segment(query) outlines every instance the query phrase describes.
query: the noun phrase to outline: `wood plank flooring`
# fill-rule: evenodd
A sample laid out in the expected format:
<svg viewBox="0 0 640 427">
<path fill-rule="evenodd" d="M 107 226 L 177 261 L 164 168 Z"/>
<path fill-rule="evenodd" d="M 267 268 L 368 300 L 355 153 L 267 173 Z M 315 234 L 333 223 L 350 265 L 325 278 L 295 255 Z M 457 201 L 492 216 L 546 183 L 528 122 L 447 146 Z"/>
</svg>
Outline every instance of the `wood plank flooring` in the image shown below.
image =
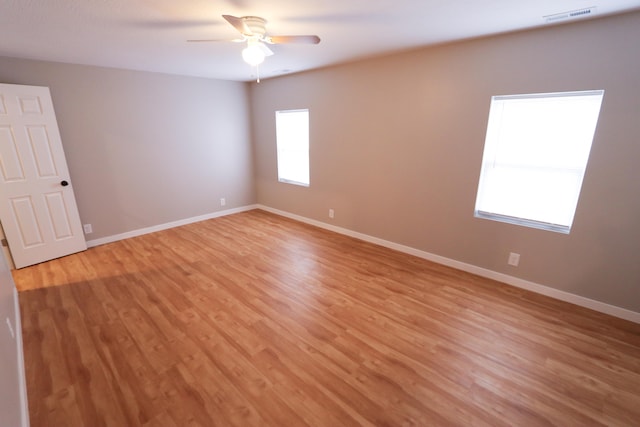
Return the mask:
<svg viewBox="0 0 640 427">
<path fill-rule="evenodd" d="M 257 210 L 99 246 L 88 251 L 13 272 L 20 294 L 31 426 L 550 426 L 640 426 L 640 326 Z"/>
</svg>

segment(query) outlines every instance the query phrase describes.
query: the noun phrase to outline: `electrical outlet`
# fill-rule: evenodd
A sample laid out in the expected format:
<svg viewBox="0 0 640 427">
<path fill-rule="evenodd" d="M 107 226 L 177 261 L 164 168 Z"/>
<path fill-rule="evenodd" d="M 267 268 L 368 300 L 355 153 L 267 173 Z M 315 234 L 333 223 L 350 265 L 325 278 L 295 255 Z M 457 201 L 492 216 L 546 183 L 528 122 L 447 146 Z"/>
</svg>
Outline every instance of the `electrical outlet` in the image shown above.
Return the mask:
<svg viewBox="0 0 640 427">
<path fill-rule="evenodd" d="M 520 254 L 511 252 L 509 255 L 508 262 L 509 265 L 514 266 L 518 266 L 520 258 Z"/>
<path fill-rule="evenodd" d="M 332 218 L 333 220 L 334 216 L 334 211 L 333 209 L 329 209 L 329 214 L 328 212 L 329 218 Z"/>
<path fill-rule="evenodd" d="M 91 234 L 93 232 L 92 229 L 92 225 L 90 224 L 85 224 L 83 225 L 84 233 L 87 234 Z"/>
<path fill-rule="evenodd" d="M 220 198 L 220 204 L 221 206 L 225 206 L 226 205 L 226 201 L 225 198 Z"/>
</svg>

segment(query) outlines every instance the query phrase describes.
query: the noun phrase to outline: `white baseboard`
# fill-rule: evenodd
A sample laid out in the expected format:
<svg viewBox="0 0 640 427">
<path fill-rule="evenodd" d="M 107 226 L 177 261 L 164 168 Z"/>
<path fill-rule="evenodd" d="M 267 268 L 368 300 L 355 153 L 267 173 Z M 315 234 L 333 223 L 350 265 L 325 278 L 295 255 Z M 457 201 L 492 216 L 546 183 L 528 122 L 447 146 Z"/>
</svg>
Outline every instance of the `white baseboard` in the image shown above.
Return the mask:
<svg viewBox="0 0 640 427">
<path fill-rule="evenodd" d="M 14 285 L 13 291 L 14 295 L 14 300 L 15 322 L 14 320 L 16 339 L 17 351 L 19 383 L 21 423 L 21 427 L 29 427 L 30 423 L 28 407 L 28 403 L 24 357 L 21 317 L 18 292 Z"/>
<path fill-rule="evenodd" d="M 257 205 L 257 208 L 282 216 L 332 231 L 395 250 L 474 274 L 557 299 L 640 324 L 640 313 L 629 310 L 543 285 L 455 260 L 417 249 L 381 239 L 347 229 L 339 227 L 262 205 Z"/>
<path fill-rule="evenodd" d="M 176 227 L 202 221 L 219 217 L 252 210 L 257 208 L 257 205 L 250 205 L 242 207 L 235 208 L 189 218 L 135 230 L 115 235 L 87 241 L 87 247 L 93 247 L 126 239 L 143 235 Z"/>
</svg>

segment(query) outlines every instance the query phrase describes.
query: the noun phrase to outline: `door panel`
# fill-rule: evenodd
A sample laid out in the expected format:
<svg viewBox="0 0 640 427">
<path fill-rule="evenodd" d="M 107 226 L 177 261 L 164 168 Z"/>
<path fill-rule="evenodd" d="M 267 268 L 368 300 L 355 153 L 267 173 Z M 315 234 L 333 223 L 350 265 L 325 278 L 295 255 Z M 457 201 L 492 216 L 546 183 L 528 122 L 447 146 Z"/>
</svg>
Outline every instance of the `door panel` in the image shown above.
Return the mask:
<svg viewBox="0 0 640 427">
<path fill-rule="evenodd" d="M 46 87 L 23 86 L 0 84 L 0 167 L 2 171 L 0 178 L 0 217 L 14 262 L 18 268 L 66 255 L 86 249 L 86 244 L 71 184 L 63 186 L 62 181 L 70 182 L 66 161 L 49 91 Z"/>
<path fill-rule="evenodd" d="M 55 240 L 59 240 L 69 238 L 73 236 L 69 221 L 67 217 L 68 208 L 65 204 L 64 197 L 62 192 L 52 192 L 44 196 L 45 198 L 48 210 L 49 216 L 52 220 L 52 224 L 54 233 L 53 237 Z"/>
<path fill-rule="evenodd" d="M 45 126 L 27 126 L 26 129 L 30 142 L 31 154 L 35 160 L 36 168 L 36 172 L 39 178 L 50 177 L 54 177 L 58 176 L 52 154 L 51 143 L 47 134 Z"/>
<path fill-rule="evenodd" d="M 13 209 L 13 213 L 14 217 L 17 221 L 22 242 L 22 247 L 27 248 L 42 245 L 44 241 L 40 232 L 40 228 L 36 216 L 31 197 L 19 197 L 11 199 L 11 205 Z"/>
<path fill-rule="evenodd" d="M 0 126 L 0 155 L 2 171 L 4 182 L 18 181 L 24 179 L 24 174 L 21 162 L 18 153 L 11 126 Z"/>
<path fill-rule="evenodd" d="M 16 98 L 19 103 L 20 111 L 24 116 L 29 115 L 42 116 L 43 114 L 42 106 L 40 100 L 41 100 L 40 96 L 36 95 L 28 96 L 21 95 L 17 95 Z"/>
</svg>

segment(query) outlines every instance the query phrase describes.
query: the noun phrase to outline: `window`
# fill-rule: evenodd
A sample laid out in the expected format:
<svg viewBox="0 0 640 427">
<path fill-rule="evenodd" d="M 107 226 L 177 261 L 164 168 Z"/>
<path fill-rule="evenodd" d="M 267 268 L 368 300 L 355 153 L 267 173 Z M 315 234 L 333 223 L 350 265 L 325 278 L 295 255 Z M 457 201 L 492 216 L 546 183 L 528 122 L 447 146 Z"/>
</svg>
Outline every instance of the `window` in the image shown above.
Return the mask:
<svg viewBox="0 0 640 427">
<path fill-rule="evenodd" d="M 572 224 L 599 114 L 604 90 L 593 91 L 504 96 L 493 96 L 491 103 L 481 171 L 474 216 L 515 224 L 560 232 L 568 234 Z"/>
<path fill-rule="evenodd" d="M 277 154 L 278 181 L 283 182 L 306 186 L 310 185 L 309 172 L 309 111 L 305 109 L 303 110 L 296 110 L 276 111 L 276 132 Z"/>
</svg>

